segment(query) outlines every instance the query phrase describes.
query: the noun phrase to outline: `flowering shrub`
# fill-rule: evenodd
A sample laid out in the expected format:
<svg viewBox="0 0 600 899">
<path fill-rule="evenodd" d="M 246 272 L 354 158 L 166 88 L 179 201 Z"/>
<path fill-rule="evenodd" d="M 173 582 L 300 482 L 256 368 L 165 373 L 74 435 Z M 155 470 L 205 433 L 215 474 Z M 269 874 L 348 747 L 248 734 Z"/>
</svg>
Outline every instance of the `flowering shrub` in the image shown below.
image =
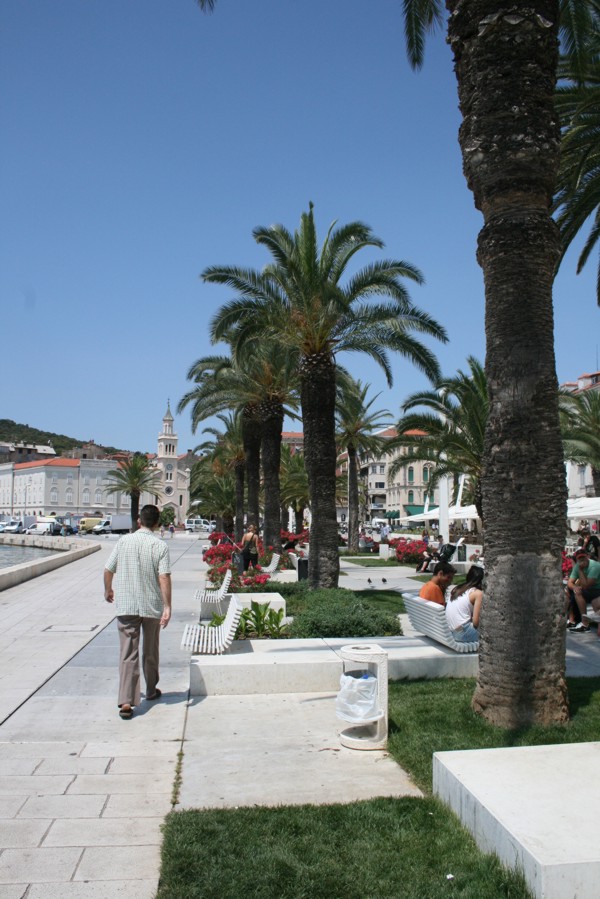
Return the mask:
<svg viewBox="0 0 600 899">
<path fill-rule="evenodd" d="M 408 565 L 415 565 L 423 560 L 423 554 L 426 550 L 427 546 L 423 540 L 415 540 L 409 541 L 404 538 L 399 538 L 395 543 L 395 550 L 396 558 L 399 564 Z"/>
<path fill-rule="evenodd" d="M 567 579 L 569 577 L 572 570 L 574 566 L 574 561 L 563 549 L 562 554 L 562 560 L 561 564 L 562 574 L 563 579 Z"/>
</svg>

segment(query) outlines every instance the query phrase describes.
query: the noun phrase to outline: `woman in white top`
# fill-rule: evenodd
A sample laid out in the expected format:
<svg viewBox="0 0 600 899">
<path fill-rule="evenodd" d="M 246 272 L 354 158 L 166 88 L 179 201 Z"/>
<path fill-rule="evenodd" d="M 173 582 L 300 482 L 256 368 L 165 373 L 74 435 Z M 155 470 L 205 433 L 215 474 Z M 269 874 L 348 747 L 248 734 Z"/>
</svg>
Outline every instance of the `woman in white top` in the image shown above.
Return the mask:
<svg viewBox="0 0 600 899">
<path fill-rule="evenodd" d="M 469 569 L 465 583 L 452 588 L 447 600 L 445 612 L 448 624 L 454 638 L 458 642 L 476 642 L 480 639 L 478 630 L 483 593 L 482 588 L 484 576 L 484 569 L 474 565 Z"/>
</svg>

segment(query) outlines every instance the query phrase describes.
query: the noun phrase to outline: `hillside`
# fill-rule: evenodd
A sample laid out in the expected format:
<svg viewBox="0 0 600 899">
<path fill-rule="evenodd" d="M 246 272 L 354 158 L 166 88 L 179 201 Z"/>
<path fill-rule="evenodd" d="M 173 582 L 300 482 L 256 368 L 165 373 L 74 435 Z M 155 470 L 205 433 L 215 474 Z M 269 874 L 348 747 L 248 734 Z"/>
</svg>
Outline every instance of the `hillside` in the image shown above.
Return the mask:
<svg viewBox="0 0 600 899">
<path fill-rule="evenodd" d="M 43 431 L 25 424 L 20 424 L 8 419 L 0 419 L 0 441 L 8 442 L 43 445 L 51 444 L 59 456 L 66 451 L 82 445 L 88 441 L 51 432 Z M 108 453 L 119 452 L 118 448 L 105 446 L 98 445 Z"/>
</svg>

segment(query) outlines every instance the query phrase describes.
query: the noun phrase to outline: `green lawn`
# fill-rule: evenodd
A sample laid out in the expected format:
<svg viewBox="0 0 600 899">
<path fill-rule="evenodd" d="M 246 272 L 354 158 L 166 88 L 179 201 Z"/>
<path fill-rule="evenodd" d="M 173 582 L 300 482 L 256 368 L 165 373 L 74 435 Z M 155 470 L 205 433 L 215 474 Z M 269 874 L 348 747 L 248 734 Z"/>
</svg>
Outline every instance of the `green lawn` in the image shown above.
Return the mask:
<svg viewBox="0 0 600 899">
<path fill-rule="evenodd" d="M 425 798 L 381 799 L 336 806 L 311 806 L 194 811 L 171 814 L 166 822 L 161 883 L 157 899 L 224 899 L 249 896 L 264 899 L 393 899 L 436 899 L 452 895 L 472 899 L 525 899 L 530 895 L 520 877 L 503 869 L 495 858 L 482 854 L 451 812 L 430 795 L 433 751 L 588 741 L 596 740 L 600 731 L 600 678 L 568 679 L 571 720 L 565 727 L 531 728 L 515 732 L 492 727 L 471 712 L 472 679 L 400 682 L 389 685 L 390 730 L 389 751 L 426 793 Z"/>
<path fill-rule="evenodd" d="M 395 557 L 386 560 L 373 555 L 350 556 L 344 557 L 346 561 L 349 561 L 362 567 L 373 568 L 398 567 L 398 563 Z M 415 566 L 410 566 L 414 569 Z"/>
</svg>

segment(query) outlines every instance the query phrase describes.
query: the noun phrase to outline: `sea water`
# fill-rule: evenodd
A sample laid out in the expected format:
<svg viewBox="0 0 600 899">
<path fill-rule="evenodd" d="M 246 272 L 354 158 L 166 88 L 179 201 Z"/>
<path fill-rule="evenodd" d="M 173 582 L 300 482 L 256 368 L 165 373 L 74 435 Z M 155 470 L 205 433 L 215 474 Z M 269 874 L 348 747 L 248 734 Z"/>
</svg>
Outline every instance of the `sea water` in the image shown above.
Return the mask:
<svg viewBox="0 0 600 899">
<path fill-rule="evenodd" d="M 33 562 L 53 554 L 58 551 L 49 549 L 26 546 L 4 544 L 6 545 L 0 545 L 0 569 L 5 568 L 24 563 Z"/>
</svg>

